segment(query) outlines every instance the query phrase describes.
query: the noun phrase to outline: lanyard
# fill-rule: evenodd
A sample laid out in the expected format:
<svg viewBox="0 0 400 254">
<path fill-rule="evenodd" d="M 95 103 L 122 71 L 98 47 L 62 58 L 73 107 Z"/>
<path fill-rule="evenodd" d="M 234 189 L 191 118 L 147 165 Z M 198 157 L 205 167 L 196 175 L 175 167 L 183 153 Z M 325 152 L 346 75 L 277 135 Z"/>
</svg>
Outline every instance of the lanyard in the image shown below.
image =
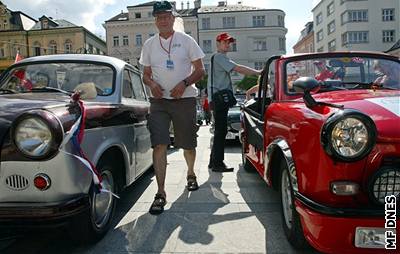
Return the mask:
<svg viewBox="0 0 400 254">
<path fill-rule="evenodd" d="M 162 44 L 160 34 L 159 36 L 159 40 L 161 48 L 168 54 L 168 59 L 170 59 L 171 47 L 174 34 L 174 32 L 171 37 L 171 41 L 170 39 L 168 50 L 164 48 Z"/>
</svg>

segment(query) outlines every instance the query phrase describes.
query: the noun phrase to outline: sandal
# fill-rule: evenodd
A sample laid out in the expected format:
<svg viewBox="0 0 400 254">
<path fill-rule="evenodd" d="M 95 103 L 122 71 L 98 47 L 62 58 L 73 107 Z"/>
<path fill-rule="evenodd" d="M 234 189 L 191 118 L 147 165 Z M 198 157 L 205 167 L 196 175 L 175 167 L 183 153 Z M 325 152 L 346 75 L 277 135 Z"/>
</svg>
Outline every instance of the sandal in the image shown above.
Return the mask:
<svg viewBox="0 0 400 254">
<path fill-rule="evenodd" d="M 187 190 L 190 191 L 194 191 L 198 189 L 199 187 L 197 182 L 196 177 L 195 175 L 188 175 L 187 178 Z"/>
<path fill-rule="evenodd" d="M 167 204 L 165 196 L 163 194 L 157 193 L 155 196 L 154 200 L 149 210 L 149 213 L 155 215 L 161 214 L 164 210 L 164 206 Z"/>
</svg>

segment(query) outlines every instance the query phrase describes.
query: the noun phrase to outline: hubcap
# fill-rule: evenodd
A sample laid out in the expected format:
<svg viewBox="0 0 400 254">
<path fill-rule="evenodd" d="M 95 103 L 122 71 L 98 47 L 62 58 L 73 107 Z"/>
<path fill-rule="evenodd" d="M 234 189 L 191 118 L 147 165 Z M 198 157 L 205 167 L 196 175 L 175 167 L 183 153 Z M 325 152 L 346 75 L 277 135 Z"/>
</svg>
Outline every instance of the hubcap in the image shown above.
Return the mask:
<svg viewBox="0 0 400 254">
<path fill-rule="evenodd" d="M 102 227 L 107 223 L 112 211 L 113 199 L 111 192 L 114 191 L 114 183 L 112 173 L 107 170 L 102 172 L 102 189 L 109 191 L 107 192 L 94 193 L 93 197 L 92 210 L 92 214 L 95 223 L 98 228 Z"/>
<path fill-rule="evenodd" d="M 281 185 L 281 192 L 282 204 L 285 222 L 289 230 L 292 226 L 292 206 L 293 206 L 291 193 L 291 189 L 289 180 L 288 171 L 284 170 L 282 174 Z"/>
</svg>

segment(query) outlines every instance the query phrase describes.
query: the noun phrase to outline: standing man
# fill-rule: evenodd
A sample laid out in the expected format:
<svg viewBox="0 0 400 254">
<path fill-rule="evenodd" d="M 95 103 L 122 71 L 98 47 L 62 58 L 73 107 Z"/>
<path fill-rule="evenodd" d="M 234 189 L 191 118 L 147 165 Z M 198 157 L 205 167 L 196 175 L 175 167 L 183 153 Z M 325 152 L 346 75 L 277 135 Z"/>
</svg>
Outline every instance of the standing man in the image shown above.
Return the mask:
<svg viewBox="0 0 400 254">
<path fill-rule="evenodd" d="M 187 190 L 193 191 L 198 189 L 194 168 L 194 164 L 196 156 L 197 137 L 196 114 L 196 102 L 197 90 L 194 83 L 200 80 L 205 73 L 202 60 L 204 54 L 194 39 L 182 32 L 174 31 L 173 27 L 175 19 L 175 13 L 170 2 L 166 1 L 154 2 L 153 9 L 153 14 L 159 33 L 150 38 L 145 42 L 141 54 L 140 63 L 144 66 L 143 81 L 151 89 L 149 125 L 153 150 L 153 162 L 158 186 L 158 190 L 149 211 L 152 214 L 158 214 L 163 212 L 166 201 L 165 183 L 167 159 L 167 148 L 170 143 L 169 130 L 171 120 L 174 127 L 175 147 L 184 148 L 184 157 L 188 166 L 187 177 Z"/>
<path fill-rule="evenodd" d="M 221 33 L 216 37 L 217 51 L 212 58 L 211 69 L 209 75 L 207 92 L 209 90 L 209 101 L 211 102 L 214 119 L 214 139 L 211 151 L 209 164 L 208 167 L 216 172 L 233 172 L 233 167 L 227 167 L 224 162 L 224 153 L 225 139 L 227 132 L 227 122 L 228 108 L 215 108 L 212 99 L 212 94 L 224 89 L 229 89 L 233 90 L 230 76 L 230 72 L 233 71 L 246 75 L 260 75 L 261 71 L 237 64 L 227 57 L 227 53 L 230 49 L 231 44 L 236 40 L 227 33 Z M 211 75 L 213 75 L 213 82 L 211 85 Z"/>
</svg>

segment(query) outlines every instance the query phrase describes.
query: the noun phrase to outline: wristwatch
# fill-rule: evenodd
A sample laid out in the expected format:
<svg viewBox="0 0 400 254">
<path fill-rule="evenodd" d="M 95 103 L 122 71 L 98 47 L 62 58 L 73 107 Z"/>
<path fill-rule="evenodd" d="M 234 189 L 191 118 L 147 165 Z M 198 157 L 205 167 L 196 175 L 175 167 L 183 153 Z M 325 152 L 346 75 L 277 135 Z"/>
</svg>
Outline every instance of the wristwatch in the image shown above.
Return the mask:
<svg viewBox="0 0 400 254">
<path fill-rule="evenodd" d="M 188 81 L 185 79 L 183 80 L 181 81 L 183 81 L 185 86 L 188 87 L 190 85 Z"/>
</svg>

